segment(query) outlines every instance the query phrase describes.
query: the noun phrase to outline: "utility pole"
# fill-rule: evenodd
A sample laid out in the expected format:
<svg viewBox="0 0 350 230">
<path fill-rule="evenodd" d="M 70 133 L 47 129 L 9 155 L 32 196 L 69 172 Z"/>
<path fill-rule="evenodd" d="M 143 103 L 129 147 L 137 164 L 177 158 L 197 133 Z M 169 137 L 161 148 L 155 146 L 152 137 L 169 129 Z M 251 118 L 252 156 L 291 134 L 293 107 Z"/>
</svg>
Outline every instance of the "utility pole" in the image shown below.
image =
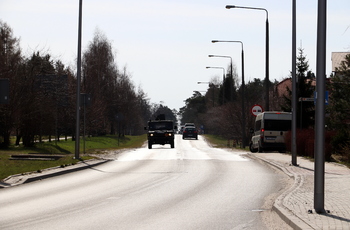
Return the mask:
<svg viewBox="0 0 350 230">
<path fill-rule="evenodd" d="M 318 11 L 317 34 L 317 49 L 316 72 L 316 87 L 317 97 L 316 102 L 315 137 L 315 151 L 314 153 L 315 159 L 314 186 L 314 208 L 317 213 L 325 213 L 324 205 L 325 177 L 325 150 L 324 146 L 325 140 L 325 82 L 326 74 L 325 76 L 326 56 L 326 30 L 327 18 L 326 20 L 327 12 L 327 0 L 318 0 Z"/>
<path fill-rule="evenodd" d="M 75 147 L 75 159 L 79 159 L 80 158 L 79 154 L 80 148 L 80 96 L 81 66 L 81 41 L 82 21 L 82 0 L 79 0 L 79 13 L 78 32 L 78 45 L 77 64 L 77 83 L 76 102 L 76 128 Z"/>
<path fill-rule="evenodd" d="M 298 93 L 297 82 L 298 80 L 296 76 L 296 0 L 293 0 L 292 7 L 292 136 L 291 145 L 292 165 L 297 166 L 297 147 L 296 143 L 297 111 L 297 99 Z"/>
</svg>

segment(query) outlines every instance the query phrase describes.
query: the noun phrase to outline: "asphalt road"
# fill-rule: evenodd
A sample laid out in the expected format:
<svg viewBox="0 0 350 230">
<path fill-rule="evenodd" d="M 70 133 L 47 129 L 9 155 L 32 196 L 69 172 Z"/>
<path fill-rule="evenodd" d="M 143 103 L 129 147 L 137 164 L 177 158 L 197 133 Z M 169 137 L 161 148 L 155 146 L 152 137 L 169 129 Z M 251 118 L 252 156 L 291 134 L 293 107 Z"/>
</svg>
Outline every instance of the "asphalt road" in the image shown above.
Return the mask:
<svg viewBox="0 0 350 230">
<path fill-rule="evenodd" d="M 96 167 L 40 181 L 0 190 L 0 229 L 7 229 L 143 229 L 254 229 L 266 229 L 260 217 L 265 197 L 281 189 L 279 182 L 280 175 L 275 173 L 269 168 L 244 156 L 246 152 L 236 151 L 230 151 L 212 148 L 199 135 L 199 140 L 182 140 L 180 136 L 176 136 L 175 148 L 171 150 L 170 145 L 154 145 L 152 150 L 146 147 L 117 154 L 110 153 L 109 157 L 115 159 L 110 162 Z"/>
</svg>

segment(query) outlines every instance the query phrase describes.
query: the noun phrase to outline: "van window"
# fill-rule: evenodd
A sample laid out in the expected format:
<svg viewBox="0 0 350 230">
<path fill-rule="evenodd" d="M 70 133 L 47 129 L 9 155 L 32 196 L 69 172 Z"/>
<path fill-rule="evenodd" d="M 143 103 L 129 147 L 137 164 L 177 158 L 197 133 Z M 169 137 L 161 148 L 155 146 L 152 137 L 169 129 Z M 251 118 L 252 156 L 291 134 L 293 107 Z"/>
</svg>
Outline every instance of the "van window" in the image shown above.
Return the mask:
<svg viewBox="0 0 350 230">
<path fill-rule="evenodd" d="M 262 120 L 259 120 L 255 122 L 255 131 L 260 131 L 261 127 L 261 124 Z"/>
<path fill-rule="evenodd" d="M 291 130 L 291 121 L 289 120 L 265 120 L 264 130 L 275 131 L 287 131 Z"/>
</svg>

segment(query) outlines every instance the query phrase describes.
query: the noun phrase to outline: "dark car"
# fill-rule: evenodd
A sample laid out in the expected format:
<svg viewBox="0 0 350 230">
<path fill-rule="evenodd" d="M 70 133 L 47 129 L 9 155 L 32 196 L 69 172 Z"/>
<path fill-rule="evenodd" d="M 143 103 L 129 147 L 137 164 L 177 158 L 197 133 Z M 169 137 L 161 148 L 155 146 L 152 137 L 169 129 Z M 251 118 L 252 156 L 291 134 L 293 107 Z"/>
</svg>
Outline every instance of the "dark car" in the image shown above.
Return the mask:
<svg viewBox="0 0 350 230">
<path fill-rule="evenodd" d="M 196 138 L 194 139 L 198 140 L 198 134 L 197 129 L 193 126 L 189 126 L 185 127 L 183 131 L 182 136 L 183 139 L 190 138 Z"/>
</svg>

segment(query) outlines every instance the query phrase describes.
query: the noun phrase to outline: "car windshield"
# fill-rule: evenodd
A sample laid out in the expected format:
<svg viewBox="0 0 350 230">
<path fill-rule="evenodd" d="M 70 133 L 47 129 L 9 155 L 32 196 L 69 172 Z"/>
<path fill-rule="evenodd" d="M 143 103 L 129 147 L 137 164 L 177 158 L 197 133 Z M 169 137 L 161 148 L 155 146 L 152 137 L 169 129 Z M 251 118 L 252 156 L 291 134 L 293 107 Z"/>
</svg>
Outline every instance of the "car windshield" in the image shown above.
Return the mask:
<svg viewBox="0 0 350 230">
<path fill-rule="evenodd" d="M 150 122 L 149 125 L 149 130 L 169 130 L 173 129 L 173 127 L 172 122 Z"/>
</svg>

